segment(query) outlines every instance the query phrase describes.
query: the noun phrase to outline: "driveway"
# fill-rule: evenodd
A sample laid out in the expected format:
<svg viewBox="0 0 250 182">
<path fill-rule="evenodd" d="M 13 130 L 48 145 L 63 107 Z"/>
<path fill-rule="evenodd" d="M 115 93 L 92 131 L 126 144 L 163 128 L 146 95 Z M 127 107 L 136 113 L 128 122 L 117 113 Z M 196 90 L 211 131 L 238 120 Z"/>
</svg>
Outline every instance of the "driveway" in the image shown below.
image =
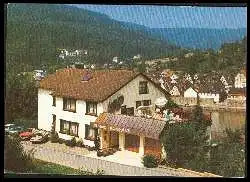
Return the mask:
<svg viewBox="0 0 250 182">
<path fill-rule="evenodd" d="M 151 168 L 153 169 L 146 168 L 139 164 L 139 156 L 133 153 L 132 157 L 130 152 L 127 151 L 125 152 L 120 151 L 113 155 L 105 157 L 97 157 L 95 151 L 88 151 L 87 149 L 83 148 L 76 147 L 72 148 L 64 145 L 65 144 L 52 143 L 48 142 L 45 144 L 32 144 L 29 142 L 22 142 L 24 150 L 28 151 L 33 150 L 34 158 L 70 167 L 77 169 L 87 170 L 95 172 L 99 169 L 104 169 L 105 175 L 124 176 L 154 176 L 193 177 L 197 177 L 212 176 L 209 174 L 203 174 L 183 169 L 184 170 L 175 169 L 166 167 L 164 168 Z"/>
<path fill-rule="evenodd" d="M 128 165 L 140 167 L 144 167 L 142 161 L 142 156 L 141 156 L 137 153 L 125 150 L 123 151 L 118 151 L 111 155 L 104 157 L 98 157 L 96 153 L 97 152 L 88 154 L 86 156 L 90 157 L 104 160 L 112 162 L 116 162 L 116 163 Z"/>
</svg>

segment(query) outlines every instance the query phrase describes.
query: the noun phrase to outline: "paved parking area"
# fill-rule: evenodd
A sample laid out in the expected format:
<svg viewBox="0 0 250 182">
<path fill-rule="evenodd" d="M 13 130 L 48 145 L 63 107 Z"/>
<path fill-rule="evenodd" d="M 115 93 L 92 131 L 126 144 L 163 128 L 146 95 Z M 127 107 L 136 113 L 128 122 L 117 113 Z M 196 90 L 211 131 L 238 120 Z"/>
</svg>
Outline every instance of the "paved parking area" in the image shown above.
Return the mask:
<svg viewBox="0 0 250 182">
<path fill-rule="evenodd" d="M 91 153 L 85 156 L 96 158 L 112 162 L 114 162 L 127 165 L 135 166 L 140 167 L 144 167 L 142 161 L 142 156 L 141 156 L 137 153 L 125 150 L 123 151 L 118 151 L 111 155 L 104 157 L 99 157 L 95 154 L 97 153 Z"/>
<path fill-rule="evenodd" d="M 146 168 L 141 165 L 139 155 L 135 153 L 131 153 L 128 151 L 120 151 L 111 156 L 103 157 L 96 157 L 96 151 L 89 151 L 85 148 L 75 147 L 72 148 L 63 144 L 53 143 L 48 142 L 44 144 L 33 144 L 29 142 L 22 142 L 25 150 L 28 151 L 33 150 L 34 158 L 66 166 L 71 167 L 77 169 L 89 170 L 95 172 L 99 169 L 104 169 L 105 175 L 126 176 L 162 176 L 185 177 L 197 177 L 212 176 L 209 174 L 203 174 L 183 169 L 183 170 L 166 167 L 162 168 Z"/>
<path fill-rule="evenodd" d="M 49 141 L 45 143 L 39 144 L 33 144 L 29 141 L 22 141 L 23 144 L 37 148 L 48 148 L 63 152 L 65 152 L 81 155 L 85 155 L 93 153 L 97 153 L 93 151 L 89 151 L 85 148 L 81 147 L 72 147 L 66 146 L 63 142 L 62 144 L 56 143 L 52 143 Z"/>
</svg>

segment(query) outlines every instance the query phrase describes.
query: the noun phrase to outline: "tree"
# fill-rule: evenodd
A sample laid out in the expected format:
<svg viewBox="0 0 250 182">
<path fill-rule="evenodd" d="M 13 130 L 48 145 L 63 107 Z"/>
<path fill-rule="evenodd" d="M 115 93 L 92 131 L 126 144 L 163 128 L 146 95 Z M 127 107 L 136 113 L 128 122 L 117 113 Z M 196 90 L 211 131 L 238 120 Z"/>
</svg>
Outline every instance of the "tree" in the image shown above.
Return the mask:
<svg viewBox="0 0 250 182">
<path fill-rule="evenodd" d="M 215 147 L 214 146 L 211 150 L 211 158 L 209 162 L 208 169 L 209 170 L 214 173 L 227 177 L 244 177 L 245 175 L 245 148 L 243 142 L 242 144 L 242 139 L 240 130 L 236 130 L 234 131 L 230 129 L 226 129 L 225 132 L 226 133 L 226 137 L 222 140 L 220 144 Z"/>
<path fill-rule="evenodd" d="M 146 71 L 146 65 L 144 60 L 142 60 L 141 64 L 138 65 L 138 71 L 142 73 Z"/>
<path fill-rule="evenodd" d="M 34 167 L 31 155 L 30 153 L 26 153 L 23 148 L 18 137 L 19 136 L 11 136 L 5 135 L 4 157 L 4 168 L 7 170 L 18 172 L 27 172 L 33 169 Z"/>
<path fill-rule="evenodd" d="M 193 115 L 188 122 L 171 124 L 167 123 L 166 124 L 161 134 L 161 141 L 167 154 L 167 161 L 176 165 L 180 167 L 190 168 L 192 169 L 201 171 L 205 169 L 207 165 L 207 158 L 208 146 L 207 148 L 208 142 L 207 127 L 212 124 L 210 122 L 204 121 L 203 113 L 201 107 L 197 106 L 193 111 Z"/>
<path fill-rule="evenodd" d="M 19 73 L 11 72 L 14 74 L 9 74 L 6 76 L 6 80 L 5 107 L 5 120 L 8 120 L 7 121 L 19 118 L 35 118 L 37 115 L 37 90 L 36 83 L 33 77 L 33 73 L 27 73 L 27 72 L 23 75 Z"/>
</svg>

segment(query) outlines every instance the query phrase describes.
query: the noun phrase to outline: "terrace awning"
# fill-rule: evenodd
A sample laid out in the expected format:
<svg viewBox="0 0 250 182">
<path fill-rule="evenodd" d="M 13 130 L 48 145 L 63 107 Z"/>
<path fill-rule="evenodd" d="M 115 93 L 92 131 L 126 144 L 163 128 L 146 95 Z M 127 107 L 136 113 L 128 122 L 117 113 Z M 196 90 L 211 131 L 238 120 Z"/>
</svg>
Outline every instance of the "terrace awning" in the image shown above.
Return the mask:
<svg viewBox="0 0 250 182">
<path fill-rule="evenodd" d="M 122 115 L 118 115 L 107 113 L 103 113 L 96 119 L 95 123 L 100 127 L 101 126 L 106 126 L 111 127 L 111 129 L 121 132 L 123 132 L 137 135 L 155 139 L 159 140 L 159 136 L 164 127 L 166 122 L 161 120 L 150 119 L 139 117 Z"/>
</svg>

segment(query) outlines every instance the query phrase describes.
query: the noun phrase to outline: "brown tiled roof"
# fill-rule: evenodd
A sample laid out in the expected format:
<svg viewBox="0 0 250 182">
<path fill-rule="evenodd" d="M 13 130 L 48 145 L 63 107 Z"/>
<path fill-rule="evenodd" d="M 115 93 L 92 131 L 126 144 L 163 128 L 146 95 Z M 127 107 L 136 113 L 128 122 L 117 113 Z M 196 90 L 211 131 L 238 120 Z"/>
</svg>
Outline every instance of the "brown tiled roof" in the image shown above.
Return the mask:
<svg viewBox="0 0 250 182">
<path fill-rule="evenodd" d="M 47 76 L 45 79 L 40 82 L 40 88 L 54 91 L 53 95 L 71 98 L 97 102 L 102 101 L 106 99 L 124 86 L 140 74 L 136 72 L 127 70 L 106 70 L 90 71 L 91 79 L 88 81 L 83 82 L 81 81 L 83 77 L 88 71 L 84 69 L 66 68 L 68 69 L 63 69 L 59 70 L 55 73 Z M 145 75 L 141 74 L 149 80 Z"/>
<path fill-rule="evenodd" d="M 122 129 L 129 129 L 128 133 L 134 134 L 137 135 L 142 135 L 146 137 L 155 139 L 159 140 L 159 136 L 164 127 L 166 122 L 161 120 L 148 119 L 146 118 L 130 116 L 122 115 L 118 115 L 107 113 L 103 113 L 96 119 L 95 123 L 99 125 L 105 126 L 109 126 Z"/>
</svg>

